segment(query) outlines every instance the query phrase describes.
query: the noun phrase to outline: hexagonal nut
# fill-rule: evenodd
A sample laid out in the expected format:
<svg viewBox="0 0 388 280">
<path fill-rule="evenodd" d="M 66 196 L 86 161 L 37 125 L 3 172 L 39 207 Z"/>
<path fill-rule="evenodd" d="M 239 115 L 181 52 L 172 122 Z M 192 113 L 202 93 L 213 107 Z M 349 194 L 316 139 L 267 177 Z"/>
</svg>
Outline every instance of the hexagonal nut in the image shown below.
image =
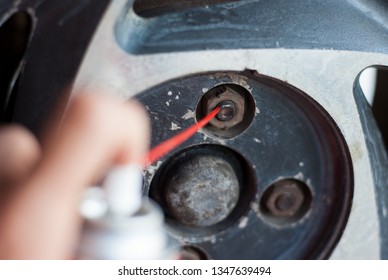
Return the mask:
<svg viewBox="0 0 388 280">
<path fill-rule="evenodd" d="M 305 195 L 298 185 L 294 182 L 290 181 L 286 181 L 275 185 L 274 188 L 269 195 L 268 199 L 265 204 L 268 210 L 273 216 L 280 217 L 291 217 L 298 214 L 300 209 L 303 204 Z"/>
<path fill-rule="evenodd" d="M 206 114 L 210 113 L 213 110 L 217 107 L 220 102 L 225 101 L 231 101 L 235 104 L 236 112 L 233 118 L 227 121 L 221 121 L 214 117 L 210 122 L 211 125 L 218 128 L 225 129 L 230 128 L 238 124 L 243 121 L 245 109 L 245 98 L 238 92 L 234 90 L 229 87 L 225 86 L 225 91 L 214 95 L 207 99 L 206 104 Z"/>
</svg>

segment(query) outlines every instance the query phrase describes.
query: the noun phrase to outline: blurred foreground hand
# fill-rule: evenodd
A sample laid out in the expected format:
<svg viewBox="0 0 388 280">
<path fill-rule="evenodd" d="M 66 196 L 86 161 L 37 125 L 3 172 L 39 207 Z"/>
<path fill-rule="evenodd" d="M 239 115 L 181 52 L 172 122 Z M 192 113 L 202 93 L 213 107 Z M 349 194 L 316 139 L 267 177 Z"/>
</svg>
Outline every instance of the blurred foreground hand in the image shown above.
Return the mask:
<svg viewBox="0 0 388 280">
<path fill-rule="evenodd" d="M 47 136 L 41 148 L 36 139 L 24 128 L 16 126 L 0 128 L 0 259 L 70 259 L 74 256 L 81 225 L 78 209 L 82 192 L 86 186 L 92 184 L 94 180 L 100 178 L 110 166 L 135 161 L 147 152 L 150 136 L 150 128 L 145 110 L 136 102 L 124 102 L 105 96 L 99 95 L 81 94 L 73 99 L 59 127 L 54 125 L 47 132 Z"/>
</svg>

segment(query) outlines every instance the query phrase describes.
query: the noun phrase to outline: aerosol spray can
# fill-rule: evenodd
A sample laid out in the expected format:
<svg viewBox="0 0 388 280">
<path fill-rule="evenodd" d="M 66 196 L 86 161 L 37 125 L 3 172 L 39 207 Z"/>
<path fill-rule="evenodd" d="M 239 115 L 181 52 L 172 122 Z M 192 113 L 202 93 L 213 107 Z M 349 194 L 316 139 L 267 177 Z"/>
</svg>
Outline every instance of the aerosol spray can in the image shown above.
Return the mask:
<svg viewBox="0 0 388 280">
<path fill-rule="evenodd" d="M 142 169 L 134 165 L 114 167 L 106 177 L 102 187 L 93 187 L 87 190 L 81 206 L 81 214 L 84 219 L 84 225 L 78 249 L 78 259 L 134 260 L 157 259 L 179 259 L 179 246 L 167 233 L 164 228 L 164 215 L 158 205 L 149 199 L 141 197 L 142 179 Z"/>
</svg>

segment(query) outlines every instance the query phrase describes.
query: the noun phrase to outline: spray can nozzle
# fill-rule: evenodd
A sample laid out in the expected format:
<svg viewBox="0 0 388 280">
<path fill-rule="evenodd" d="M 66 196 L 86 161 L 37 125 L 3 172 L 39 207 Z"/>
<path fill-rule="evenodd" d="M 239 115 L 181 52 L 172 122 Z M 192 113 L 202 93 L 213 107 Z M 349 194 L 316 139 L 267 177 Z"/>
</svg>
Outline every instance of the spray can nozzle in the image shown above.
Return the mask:
<svg viewBox="0 0 388 280">
<path fill-rule="evenodd" d="M 98 219 L 109 213 L 109 215 L 116 217 L 127 217 L 132 215 L 140 209 L 142 201 L 141 193 L 142 189 L 142 169 L 138 166 L 130 163 L 129 165 L 117 166 L 111 169 L 104 179 L 102 187 L 91 187 L 86 190 L 80 206 L 80 211 L 82 216 L 87 219 Z"/>
</svg>

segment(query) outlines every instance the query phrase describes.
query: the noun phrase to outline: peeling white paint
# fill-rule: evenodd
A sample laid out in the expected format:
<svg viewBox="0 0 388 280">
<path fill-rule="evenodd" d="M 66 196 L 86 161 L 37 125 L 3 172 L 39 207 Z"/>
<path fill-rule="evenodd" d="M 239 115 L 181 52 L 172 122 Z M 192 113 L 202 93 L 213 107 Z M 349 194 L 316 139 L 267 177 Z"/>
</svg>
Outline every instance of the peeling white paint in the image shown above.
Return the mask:
<svg viewBox="0 0 388 280">
<path fill-rule="evenodd" d="M 181 127 L 179 127 L 179 125 L 173 122 L 171 122 L 171 125 L 170 130 L 174 131 L 177 130 L 181 129 Z"/>
<path fill-rule="evenodd" d="M 256 213 L 260 212 L 259 211 L 259 207 L 258 203 L 254 202 L 250 204 L 250 206 L 252 210 Z"/>
<path fill-rule="evenodd" d="M 172 91 L 168 91 L 167 94 L 168 96 L 172 96 L 173 92 L 172 94 Z"/>
<path fill-rule="evenodd" d="M 189 109 L 181 118 L 185 120 L 187 120 L 191 118 L 195 118 L 195 112 L 194 112 Z"/>
<path fill-rule="evenodd" d="M 261 143 L 261 140 L 257 138 L 253 138 L 253 140 L 257 143 Z"/>
<path fill-rule="evenodd" d="M 247 226 L 249 219 L 248 217 L 244 217 L 240 222 L 238 226 L 240 229 L 245 228 Z"/>
<path fill-rule="evenodd" d="M 162 164 L 162 161 L 158 161 L 157 163 L 149 166 L 145 171 L 146 172 L 150 175 L 147 179 L 148 183 L 149 184 L 150 184 L 152 179 L 156 172 Z"/>
<path fill-rule="evenodd" d="M 294 176 L 295 179 L 303 180 L 304 178 L 304 176 L 302 172 L 300 172 L 295 175 Z"/>
</svg>

